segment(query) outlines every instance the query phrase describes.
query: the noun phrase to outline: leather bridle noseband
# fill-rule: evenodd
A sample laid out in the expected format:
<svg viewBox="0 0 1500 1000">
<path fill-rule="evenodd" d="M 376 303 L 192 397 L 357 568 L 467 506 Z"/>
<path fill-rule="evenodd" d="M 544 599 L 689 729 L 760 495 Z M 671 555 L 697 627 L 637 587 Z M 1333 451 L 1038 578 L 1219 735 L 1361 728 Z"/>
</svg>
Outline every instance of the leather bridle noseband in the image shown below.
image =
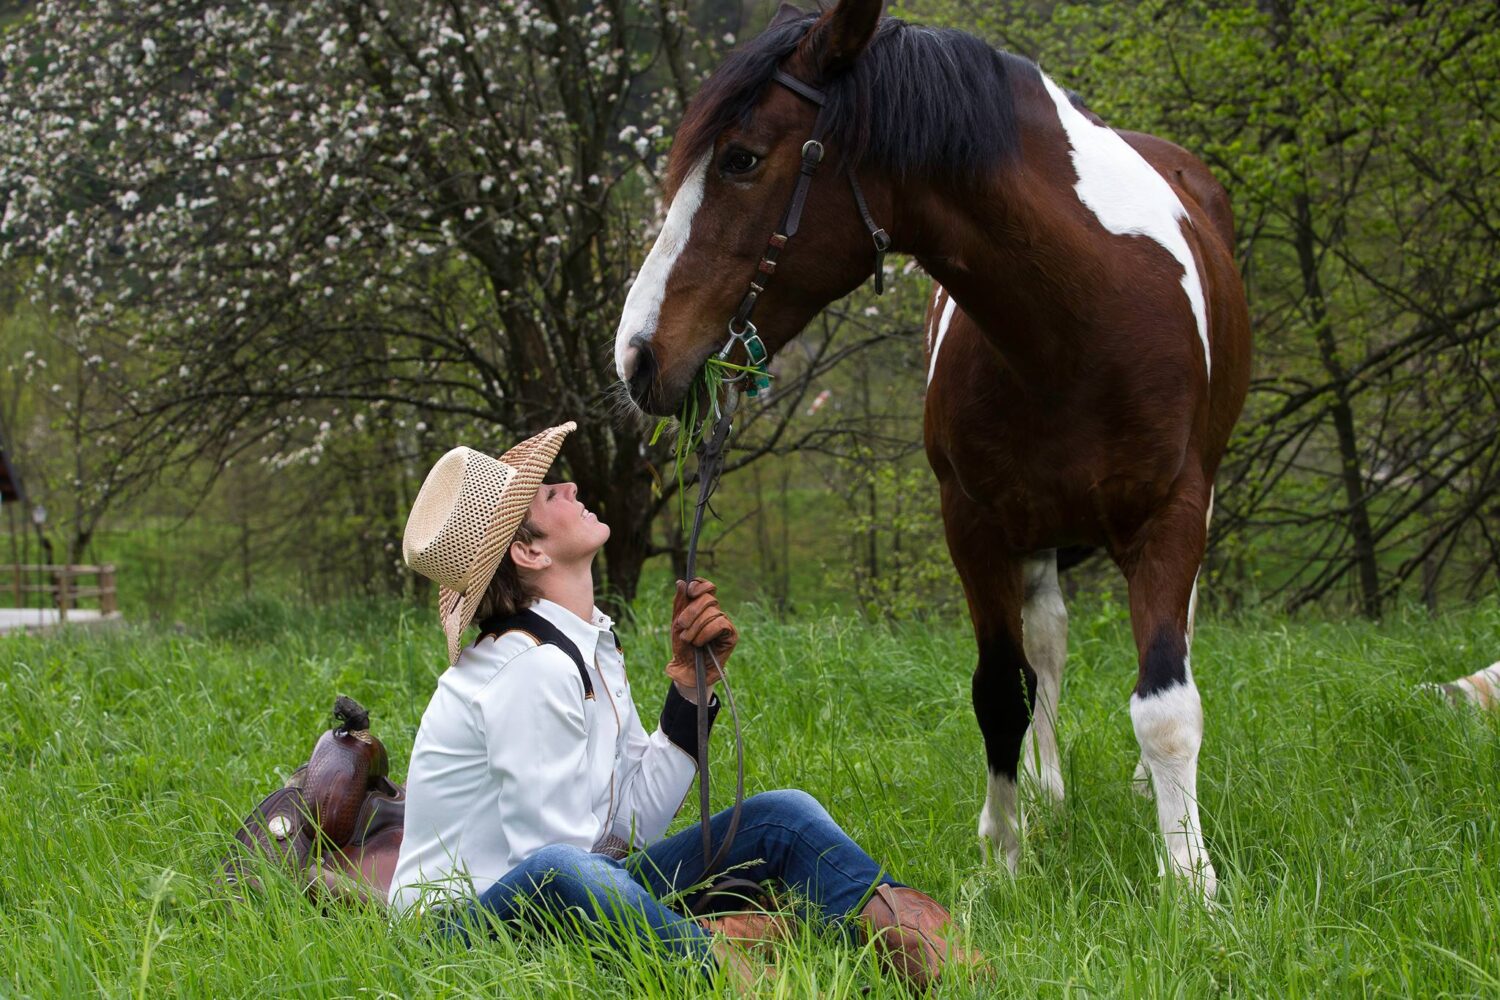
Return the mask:
<svg viewBox="0 0 1500 1000">
<path fill-rule="evenodd" d="M 776 270 L 778 259 L 788 243 L 798 230 L 813 176 L 825 155 L 824 139 L 830 124 L 830 109 L 826 92 L 813 87 L 777 68 L 771 79 L 819 108 L 811 136 L 802 146 L 800 172 L 778 229 L 771 237 L 741 302 L 728 324 L 729 339 L 717 356 L 726 361 L 737 344 L 745 348 L 748 366 L 757 372 L 746 392 L 753 396 L 769 385 L 766 369 L 768 353 L 750 317 Z M 845 169 L 857 208 L 874 244 L 875 254 L 874 283 L 876 294 L 884 294 L 883 261 L 891 246 L 890 236 L 872 218 L 852 163 L 847 163 Z"/>
</svg>

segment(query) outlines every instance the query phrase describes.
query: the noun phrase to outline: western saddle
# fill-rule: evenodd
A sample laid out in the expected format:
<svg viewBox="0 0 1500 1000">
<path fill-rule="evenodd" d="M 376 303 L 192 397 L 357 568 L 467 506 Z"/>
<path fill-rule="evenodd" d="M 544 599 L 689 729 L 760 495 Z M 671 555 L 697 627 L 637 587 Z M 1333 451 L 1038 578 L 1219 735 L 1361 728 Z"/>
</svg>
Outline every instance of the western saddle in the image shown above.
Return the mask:
<svg viewBox="0 0 1500 1000">
<path fill-rule="evenodd" d="M 369 732 L 369 713 L 350 697 L 337 697 L 333 712 L 339 724 L 321 735 L 308 761 L 296 770 L 283 787 L 270 794 L 246 817 L 235 834 L 238 846 L 223 865 L 224 882 L 232 888 L 244 885 L 260 888 L 251 859 L 266 859 L 295 878 L 309 897 L 319 901 L 385 903 L 402 841 L 406 792 L 387 777 L 388 759 L 382 743 Z"/>
</svg>

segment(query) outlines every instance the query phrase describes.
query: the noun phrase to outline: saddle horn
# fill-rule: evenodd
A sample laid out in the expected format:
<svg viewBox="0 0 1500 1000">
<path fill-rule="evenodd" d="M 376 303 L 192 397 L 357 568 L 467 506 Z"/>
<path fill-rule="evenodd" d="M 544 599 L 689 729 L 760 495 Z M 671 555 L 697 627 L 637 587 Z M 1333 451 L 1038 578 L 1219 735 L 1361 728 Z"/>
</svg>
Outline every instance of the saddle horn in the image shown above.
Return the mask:
<svg viewBox="0 0 1500 1000">
<path fill-rule="evenodd" d="M 388 775 L 388 758 L 382 743 L 369 732 L 369 714 L 357 701 L 342 695 L 335 700 L 333 714 L 339 725 L 321 734 L 307 766 L 303 787 L 314 821 L 328 841 L 334 844 L 346 844 L 355 833 L 356 820 L 371 786 Z"/>
</svg>

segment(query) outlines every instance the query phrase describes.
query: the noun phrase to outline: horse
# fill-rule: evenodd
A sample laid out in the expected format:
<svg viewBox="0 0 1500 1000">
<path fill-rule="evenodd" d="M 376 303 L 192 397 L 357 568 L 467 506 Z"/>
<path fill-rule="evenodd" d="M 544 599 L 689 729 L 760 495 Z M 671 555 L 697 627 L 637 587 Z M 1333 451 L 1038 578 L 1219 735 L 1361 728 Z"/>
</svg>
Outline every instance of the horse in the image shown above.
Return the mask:
<svg viewBox="0 0 1500 1000">
<path fill-rule="evenodd" d="M 1165 139 L 1112 129 L 1031 62 L 959 31 L 921 27 L 881 16 L 881 0 L 843 0 L 827 11 L 806 13 L 784 4 L 763 32 L 728 55 L 689 104 L 668 156 L 665 221 L 627 295 L 615 341 L 616 373 L 635 406 L 654 415 L 674 413 L 711 354 L 759 365 L 797 335 L 820 310 L 880 273 L 886 251 L 910 255 L 934 281 L 926 319 L 925 449 L 939 487 L 946 542 L 963 586 L 978 651 L 971 695 L 987 758 L 986 796 L 977 825 L 984 854 L 1016 869 L 1024 831 L 1018 777 L 1059 802 L 1065 792 L 1054 727 L 1068 628 L 1056 569 L 1059 548 L 1102 547 L 1126 578 L 1138 670 L 1129 708 L 1141 755 L 1135 778 L 1153 789 L 1160 831 L 1159 875 L 1183 879 L 1209 897 L 1218 881 L 1204 842 L 1196 789 L 1204 718 L 1189 659 L 1199 576 L 1212 509 L 1214 476 L 1247 392 L 1250 357 L 1249 311 L 1233 254 L 1233 221 L 1227 194 L 1200 160 Z"/>
</svg>

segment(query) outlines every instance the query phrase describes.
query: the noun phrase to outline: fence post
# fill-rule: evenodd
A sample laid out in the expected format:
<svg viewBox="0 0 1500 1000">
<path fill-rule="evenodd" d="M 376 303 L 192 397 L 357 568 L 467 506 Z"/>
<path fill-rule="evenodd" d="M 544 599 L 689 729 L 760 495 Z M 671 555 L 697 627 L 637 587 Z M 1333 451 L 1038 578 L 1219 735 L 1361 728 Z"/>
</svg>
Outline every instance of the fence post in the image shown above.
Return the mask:
<svg viewBox="0 0 1500 1000">
<path fill-rule="evenodd" d="M 26 606 L 23 602 L 23 579 L 24 575 L 21 564 L 17 563 L 12 566 L 12 579 L 13 597 L 14 601 L 13 606 L 16 608 L 22 608 Z"/>
<path fill-rule="evenodd" d="M 65 622 L 70 605 L 71 592 L 71 564 L 57 567 L 56 581 L 57 603 L 59 610 L 59 620 Z"/>
<path fill-rule="evenodd" d="M 100 599 L 100 605 L 101 613 L 106 616 L 117 613 L 117 602 L 115 586 L 115 568 L 113 564 L 106 564 L 100 568 L 99 583 L 101 592 Z"/>
</svg>

